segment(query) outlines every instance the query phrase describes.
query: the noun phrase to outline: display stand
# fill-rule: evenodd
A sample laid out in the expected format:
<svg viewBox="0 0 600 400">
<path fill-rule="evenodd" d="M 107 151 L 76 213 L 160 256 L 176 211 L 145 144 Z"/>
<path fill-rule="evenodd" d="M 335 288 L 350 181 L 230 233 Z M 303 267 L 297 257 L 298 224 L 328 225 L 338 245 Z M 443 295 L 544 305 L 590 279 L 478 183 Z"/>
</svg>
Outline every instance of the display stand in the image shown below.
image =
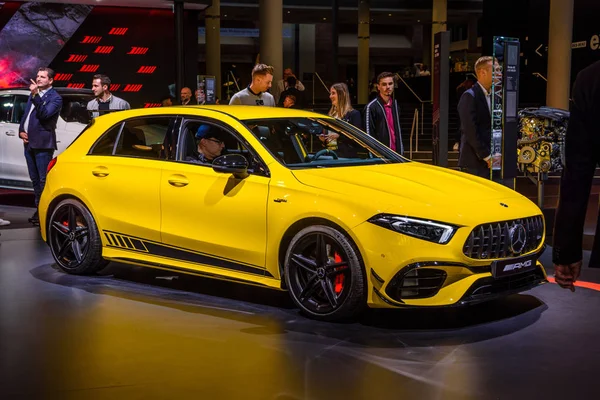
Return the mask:
<svg viewBox="0 0 600 400">
<path fill-rule="evenodd" d="M 516 176 L 518 172 L 517 163 L 517 151 L 518 129 L 519 122 L 518 111 L 519 68 L 520 60 L 520 45 L 518 39 L 494 36 L 492 76 L 491 116 L 492 122 L 491 154 L 493 158 L 492 168 L 490 170 L 490 179 L 496 181 L 514 189 Z"/>
</svg>

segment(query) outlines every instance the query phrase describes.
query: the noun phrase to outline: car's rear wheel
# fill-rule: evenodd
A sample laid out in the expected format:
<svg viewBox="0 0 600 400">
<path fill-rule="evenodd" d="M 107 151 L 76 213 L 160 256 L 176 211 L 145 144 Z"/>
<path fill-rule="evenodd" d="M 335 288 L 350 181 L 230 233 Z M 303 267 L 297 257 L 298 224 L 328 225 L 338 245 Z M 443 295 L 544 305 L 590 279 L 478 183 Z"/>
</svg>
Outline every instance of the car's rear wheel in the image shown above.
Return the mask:
<svg viewBox="0 0 600 400">
<path fill-rule="evenodd" d="M 59 268 L 70 274 L 85 275 L 93 274 L 106 266 L 107 261 L 102 258 L 102 244 L 96 224 L 89 210 L 81 203 L 74 199 L 65 199 L 56 206 L 50 215 L 47 234 L 49 245 L 53 256 Z"/>
<path fill-rule="evenodd" d="M 310 317 L 321 320 L 336 321 L 354 317 L 360 313 L 366 306 L 366 300 L 365 275 L 360 255 L 353 243 L 343 234 L 331 227 L 318 225 L 305 228 L 296 234 L 290 243 L 286 253 L 285 262 L 285 279 L 292 298 L 299 308 Z"/>
</svg>

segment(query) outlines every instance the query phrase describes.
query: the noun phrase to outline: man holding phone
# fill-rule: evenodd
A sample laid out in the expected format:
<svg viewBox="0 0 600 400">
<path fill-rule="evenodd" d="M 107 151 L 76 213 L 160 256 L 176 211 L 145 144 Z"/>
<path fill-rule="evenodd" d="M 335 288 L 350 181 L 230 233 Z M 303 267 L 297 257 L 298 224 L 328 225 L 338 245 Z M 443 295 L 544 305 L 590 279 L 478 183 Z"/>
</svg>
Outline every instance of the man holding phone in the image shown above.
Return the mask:
<svg viewBox="0 0 600 400">
<path fill-rule="evenodd" d="M 23 140 L 25 156 L 35 195 L 35 205 L 38 206 L 41 195 L 45 185 L 47 168 L 57 147 L 56 142 L 56 125 L 62 105 L 62 98 L 52 87 L 55 72 L 49 68 L 39 68 L 37 73 L 36 80 L 31 79 L 30 89 L 31 93 L 21 120 L 19 130 L 19 137 Z M 39 224 L 38 210 L 28 221 Z"/>
</svg>

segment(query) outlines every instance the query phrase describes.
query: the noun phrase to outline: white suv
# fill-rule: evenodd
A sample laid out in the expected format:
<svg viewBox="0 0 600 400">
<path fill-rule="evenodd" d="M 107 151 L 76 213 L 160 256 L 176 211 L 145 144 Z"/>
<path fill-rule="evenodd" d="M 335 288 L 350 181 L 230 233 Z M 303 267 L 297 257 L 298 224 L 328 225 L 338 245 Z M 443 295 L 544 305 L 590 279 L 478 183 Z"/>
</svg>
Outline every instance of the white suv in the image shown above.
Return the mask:
<svg viewBox="0 0 600 400">
<path fill-rule="evenodd" d="M 24 154 L 23 143 L 19 136 L 19 125 L 25 109 L 30 92 L 27 88 L 17 88 L 15 89 L 0 89 L 0 187 L 18 189 L 33 190 L 29 176 Z M 93 98 L 92 90 L 80 89 L 55 88 L 64 101 L 57 124 L 56 131 L 58 149 L 55 156 L 64 150 L 74 140 L 90 121 L 90 116 L 86 109 L 87 102 Z"/>
</svg>

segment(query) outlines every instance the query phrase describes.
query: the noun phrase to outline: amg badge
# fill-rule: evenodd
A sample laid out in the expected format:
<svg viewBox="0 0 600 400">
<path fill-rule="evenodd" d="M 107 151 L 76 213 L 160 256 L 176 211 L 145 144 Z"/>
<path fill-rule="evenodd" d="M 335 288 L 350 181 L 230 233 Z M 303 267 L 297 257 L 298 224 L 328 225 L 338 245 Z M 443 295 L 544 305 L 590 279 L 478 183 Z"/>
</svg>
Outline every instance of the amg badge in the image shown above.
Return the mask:
<svg viewBox="0 0 600 400">
<path fill-rule="evenodd" d="M 504 267 L 503 272 L 513 271 L 518 269 L 531 267 L 533 262 L 532 260 L 526 260 L 528 261 L 513 263 L 514 264 L 509 264 Z"/>
</svg>

